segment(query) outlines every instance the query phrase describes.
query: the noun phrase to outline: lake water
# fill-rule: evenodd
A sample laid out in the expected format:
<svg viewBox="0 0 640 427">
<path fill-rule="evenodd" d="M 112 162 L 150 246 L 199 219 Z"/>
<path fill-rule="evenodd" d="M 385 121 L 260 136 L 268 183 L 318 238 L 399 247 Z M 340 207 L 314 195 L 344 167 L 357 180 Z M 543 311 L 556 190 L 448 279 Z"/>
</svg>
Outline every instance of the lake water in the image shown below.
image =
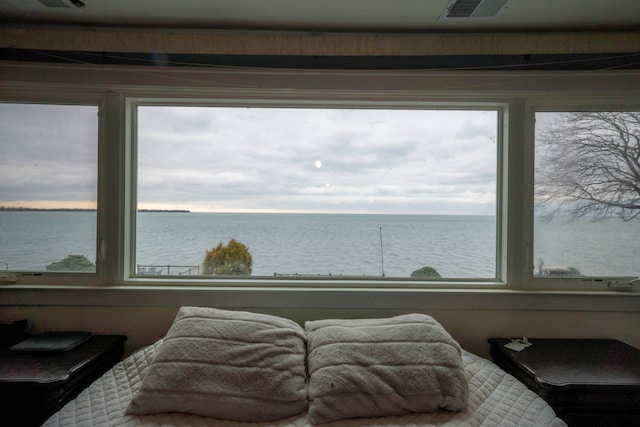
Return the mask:
<svg viewBox="0 0 640 427">
<path fill-rule="evenodd" d="M 479 277 L 493 277 L 495 261 L 495 219 L 491 217 L 443 216 L 289 214 L 156 214 L 139 214 L 138 237 L 139 246 L 137 264 L 169 263 L 200 264 L 205 256 L 205 250 L 234 238 L 247 246 L 253 258 L 253 275 L 293 274 L 348 275 L 381 276 L 383 272 L 388 277 L 407 277 L 415 270 L 424 266 L 433 266 L 442 276 Z M 380 237 L 382 230 L 382 252 Z"/>
<path fill-rule="evenodd" d="M 187 273 L 188 266 L 200 266 L 207 250 L 233 238 L 246 245 L 253 256 L 253 276 L 271 276 L 275 274 L 338 275 L 408 277 L 414 270 L 426 266 L 434 267 L 445 278 L 493 278 L 495 274 L 495 218 L 487 216 L 285 214 L 154 213 L 138 213 L 136 265 L 155 266 L 166 274 L 169 265 L 171 274 Z M 584 274 L 640 275 L 640 222 L 622 223 L 614 219 L 596 223 L 585 220 L 555 221 L 536 223 L 537 235 L 545 236 L 536 240 L 534 259 L 543 258 L 545 265 L 564 265 L 576 267 Z M 0 212 L 0 270 L 43 271 L 49 263 L 59 261 L 70 254 L 82 254 L 95 261 L 95 212 Z"/>
</svg>

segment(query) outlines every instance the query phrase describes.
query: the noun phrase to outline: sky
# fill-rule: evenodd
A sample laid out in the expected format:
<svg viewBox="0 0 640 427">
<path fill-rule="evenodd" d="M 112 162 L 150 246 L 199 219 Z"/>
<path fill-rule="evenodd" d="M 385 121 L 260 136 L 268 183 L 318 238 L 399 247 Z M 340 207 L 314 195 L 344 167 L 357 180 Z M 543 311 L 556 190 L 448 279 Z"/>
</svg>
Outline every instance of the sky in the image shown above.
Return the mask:
<svg viewBox="0 0 640 427">
<path fill-rule="evenodd" d="M 307 212 L 441 214 L 495 214 L 497 111 L 435 111 L 419 110 L 209 107 L 171 107 L 139 106 L 138 111 L 138 209 L 184 209 L 199 212 Z M 0 206 L 63 207 L 95 207 L 97 148 L 97 107 L 0 104 Z"/>
<path fill-rule="evenodd" d="M 0 206 L 47 208 L 96 208 L 97 168 L 97 150 L 98 108 L 94 106 L 7 104 L 0 103 Z"/>
</svg>

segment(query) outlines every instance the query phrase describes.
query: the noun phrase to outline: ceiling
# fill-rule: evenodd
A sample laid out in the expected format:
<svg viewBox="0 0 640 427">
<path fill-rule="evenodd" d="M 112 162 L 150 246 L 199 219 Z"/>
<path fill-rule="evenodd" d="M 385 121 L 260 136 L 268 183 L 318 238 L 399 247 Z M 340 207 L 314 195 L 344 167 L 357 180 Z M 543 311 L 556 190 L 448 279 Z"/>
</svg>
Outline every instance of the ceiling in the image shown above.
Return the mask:
<svg viewBox="0 0 640 427">
<path fill-rule="evenodd" d="M 319 31 L 408 32 L 539 31 L 619 30 L 637 30 L 640 26 L 640 0 L 634 0 L 0 0 L 0 21 L 14 23 L 163 28 Z M 447 17 L 447 7 L 453 7 L 467 17 Z"/>
</svg>

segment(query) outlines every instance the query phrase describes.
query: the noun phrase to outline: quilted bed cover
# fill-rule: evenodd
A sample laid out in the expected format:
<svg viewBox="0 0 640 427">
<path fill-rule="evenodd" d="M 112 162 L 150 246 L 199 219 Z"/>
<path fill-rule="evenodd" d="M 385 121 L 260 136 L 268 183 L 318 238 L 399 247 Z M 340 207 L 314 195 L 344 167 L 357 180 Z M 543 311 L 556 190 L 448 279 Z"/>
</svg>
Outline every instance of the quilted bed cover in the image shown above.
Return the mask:
<svg viewBox="0 0 640 427">
<path fill-rule="evenodd" d="M 449 412 L 419 413 L 390 417 L 345 419 L 321 425 L 329 427 L 362 427 L 367 426 L 402 427 L 435 426 L 493 427 L 500 426 L 537 426 L 566 427 L 565 423 L 556 416 L 552 408 L 542 399 L 520 382 L 487 360 L 468 352 L 463 351 L 463 362 L 469 385 L 469 401 L 465 410 L 455 413 Z M 251 423 L 222 420 L 181 413 L 168 413 L 142 416 L 124 415 L 134 393 L 138 388 L 162 341 L 158 342 L 137 352 L 120 362 L 45 422 L 44 427 L 78 426 L 143 427 L 295 427 L 312 426 L 306 413 L 273 422 Z"/>
</svg>

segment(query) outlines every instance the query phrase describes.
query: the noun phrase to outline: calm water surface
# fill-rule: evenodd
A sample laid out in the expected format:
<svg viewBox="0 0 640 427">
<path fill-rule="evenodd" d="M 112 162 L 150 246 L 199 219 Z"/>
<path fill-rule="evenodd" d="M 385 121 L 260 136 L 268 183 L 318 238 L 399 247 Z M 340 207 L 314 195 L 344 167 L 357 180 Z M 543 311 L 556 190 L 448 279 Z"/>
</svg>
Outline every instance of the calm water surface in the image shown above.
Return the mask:
<svg viewBox="0 0 640 427">
<path fill-rule="evenodd" d="M 432 266 L 445 278 L 493 278 L 495 274 L 495 217 L 485 216 L 287 214 L 146 213 L 138 213 L 136 264 L 141 265 L 199 266 L 207 251 L 221 242 L 226 243 L 233 238 L 247 245 L 254 261 L 253 276 L 270 276 L 274 274 L 355 275 L 407 277 L 415 270 L 424 266 Z M 561 265 L 577 267 L 584 275 L 640 275 L 640 221 L 625 223 L 615 220 L 598 221 L 557 219 L 536 222 L 535 262 L 542 258 L 546 265 Z M 0 270 L 43 271 L 49 263 L 59 261 L 70 254 L 82 254 L 95 261 L 96 212 L 0 212 Z M 183 272 L 173 269 L 172 274 Z"/>
</svg>

